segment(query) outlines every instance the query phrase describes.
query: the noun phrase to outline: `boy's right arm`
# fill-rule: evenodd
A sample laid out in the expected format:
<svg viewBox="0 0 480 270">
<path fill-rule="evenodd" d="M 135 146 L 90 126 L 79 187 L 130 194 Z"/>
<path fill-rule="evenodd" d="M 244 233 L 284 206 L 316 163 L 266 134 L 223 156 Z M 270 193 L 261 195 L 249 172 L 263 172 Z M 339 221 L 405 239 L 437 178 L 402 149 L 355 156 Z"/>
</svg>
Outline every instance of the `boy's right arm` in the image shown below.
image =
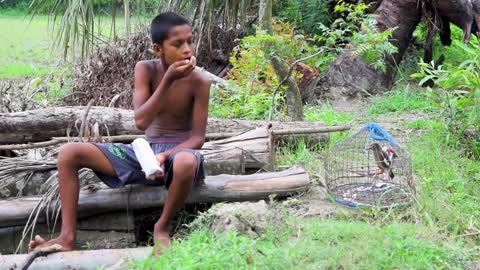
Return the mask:
<svg viewBox="0 0 480 270">
<path fill-rule="evenodd" d="M 135 87 L 133 99 L 133 103 L 136 127 L 141 130 L 145 130 L 150 124 L 155 116 L 156 116 L 163 106 L 161 101 L 164 94 L 175 80 L 183 77 L 187 75 L 195 68 L 196 61 L 193 56 L 191 61 L 179 61 L 172 64 L 164 74 L 159 85 L 151 95 L 150 86 L 151 73 L 147 62 L 138 62 L 135 67 Z"/>
</svg>

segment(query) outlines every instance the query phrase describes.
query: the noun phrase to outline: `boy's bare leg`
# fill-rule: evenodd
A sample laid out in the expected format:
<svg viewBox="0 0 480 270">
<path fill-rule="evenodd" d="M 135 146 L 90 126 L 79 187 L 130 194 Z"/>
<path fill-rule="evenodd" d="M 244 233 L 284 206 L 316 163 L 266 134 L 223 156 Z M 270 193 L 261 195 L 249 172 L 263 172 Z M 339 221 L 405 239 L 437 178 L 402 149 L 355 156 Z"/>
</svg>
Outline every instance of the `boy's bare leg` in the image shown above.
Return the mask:
<svg viewBox="0 0 480 270">
<path fill-rule="evenodd" d="M 78 170 L 83 167 L 90 168 L 108 175 L 115 176 L 114 170 L 110 162 L 104 154 L 95 145 L 87 143 L 70 143 L 61 147 L 58 157 L 58 168 L 59 188 L 61 203 L 62 225 L 60 235 L 56 238 L 48 241 L 44 240 L 41 236 L 37 235 L 34 240 L 29 242 L 29 248 L 33 249 L 37 247 L 43 247 L 58 244 L 62 245 L 63 251 L 72 250 L 76 239 L 77 211 L 79 192 L 79 185 Z"/>
<path fill-rule="evenodd" d="M 193 179 L 195 175 L 197 164 L 196 158 L 192 153 L 181 152 L 175 155 L 173 166 L 173 178 L 169 188 L 167 198 L 161 215 L 154 227 L 154 244 L 158 243 L 158 247 L 155 252 L 156 254 L 160 253 L 163 247 L 169 246 L 170 242 L 170 239 L 168 231 L 168 227 L 169 223 L 176 213 L 178 209 L 183 206 L 192 189 L 193 183 Z"/>
</svg>

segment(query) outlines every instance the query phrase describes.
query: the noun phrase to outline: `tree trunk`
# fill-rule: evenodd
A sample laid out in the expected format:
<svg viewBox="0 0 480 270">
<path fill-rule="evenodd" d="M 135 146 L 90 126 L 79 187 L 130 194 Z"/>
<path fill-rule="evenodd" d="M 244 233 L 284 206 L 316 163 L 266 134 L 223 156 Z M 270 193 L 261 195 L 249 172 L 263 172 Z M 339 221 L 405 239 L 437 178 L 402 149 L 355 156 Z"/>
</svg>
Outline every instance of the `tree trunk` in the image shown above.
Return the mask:
<svg viewBox="0 0 480 270">
<path fill-rule="evenodd" d="M 75 127 L 76 122 L 79 129 L 86 107 L 78 106 L 70 107 L 57 107 L 28 111 L 12 113 L 0 113 L 0 144 L 15 144 L 44 141 L 49 140 L 53 137 L 66 137 L 68 129 L 71 137 L 78 136 L 78 132 Z M 99 131 L 102 136 L 112 135 L 122 135 L 143 134 L 143 132 L 137 129 L 134 124 L 134 116 L 132 110 L 103 107 L 97 107 L 95 106 L 90 108 L 89 114 L 87 120 L 92 127 L 98 121 Z M 208 118 L 207 133 L 214 133 L 244 132 L 270 124 L 274 130 L 298 128 L 325 127 L 324 123 L 319 121 L 311 122 L 292 122 L 249 120 Z M 328 134 L 314 134 L 307 136 L 315 139 L 319 142 L 328 140 Z"/>
<path fill-rule="evenodd" d="M 129 43 L 130 40 L 130 9 L 129 0 L 124 0 L 124 16 L 125 32 L 126 38 Z"/>
<path fill-rule="evenodd" d="M 204 184 L 196 186 L 187 200 L 187 204 L 198 203 L 205 203 L 243 201 L 268 199 L 270 195 L 274 194 L 279 197 L 284 197 L 308 189 L 309 185 L 309 176 L 303 168 L 296 167 L 281 172 L 263 173 L 239 176 L 229 175 L 208 176 Z M 111 189 L 102 184 L 88 186 L 81 190 L 78 207 L 78 217 L 81 218 L 114 211 L 128 209 L 136 209 L 157 208 L 163 206 L 167 195 L 167 190 L 162 186 L 158 187 L 152 186 L 137 185 L 116 189 Z M 25 225 L 30 215 L 42 198 L 38 197 L 22 197 L 14 199 L 0 201 L 0 228 L 10 227 L 20 225 Z M 38 216 L 38 222 L 44 222 L 47 217 L 43 208 Z M 54 213 L 55 207 L 54 202 L 49 208 L 48 214 Z"/>
<path fill-rule="evenodd" d="M 266 31 L 269 35 L 273 33 L 272 22 L 272 4 L 273 0 L 260 0 L 259 7 L 259 21 L 261 29 Z"/>
<path fill-rule="evenodd" d="M 330 66 L 328 70 L 325 74 L 329 81 L 329 86 L 334 95 L 339 94 L 350 96 L 355 96 L 359 93 L 366 92 L 370 94 L 375 94 L 383 92 L 393 84 L 396 74 L 397 68 L 411 40 L 413 32 L 420 21 L 421 17 L 421 10 L 417 0 L 383 0 L 380 6 L 374 13 L 378 15 L 377 20 L 378 31 L 382 32 L 390 28 L 397 27 L 390 42 L 398 48 L 398 52 L 392 57 L 387 57 L 385 60 L 387 70 L 386 74 L 371 67 L 358 56 L 352 54 L 352 46 L 347 47 L 342 55 L 339 56 Z"/>
<path fill-rule="evenodd" d="M 287 89 L 285 94 L 287 107 L 287 116 L 293 121 L 303 121 L 304 114 L 302 100 L 298 86 L 295 80 L 292 76 L 289 76 L 286 82 L 287 86 Z M 289 66 L 284 62 L 276 55 L 271 55 L 270 58 L 271 63 L 280 81 L 282 81 L 285 77 L 289 75 Z"/>
</svg>

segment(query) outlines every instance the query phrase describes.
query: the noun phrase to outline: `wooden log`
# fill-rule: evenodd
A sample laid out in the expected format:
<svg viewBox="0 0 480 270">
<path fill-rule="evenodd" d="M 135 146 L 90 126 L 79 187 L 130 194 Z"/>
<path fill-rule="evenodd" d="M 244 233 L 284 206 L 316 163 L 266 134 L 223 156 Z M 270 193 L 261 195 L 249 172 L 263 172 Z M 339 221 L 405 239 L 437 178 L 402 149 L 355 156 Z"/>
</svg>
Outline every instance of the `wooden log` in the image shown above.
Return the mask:
<svg viewBox="0 0 480 270">
<path fill-rule="evenodd" d="M 152 247 L 143 247 L 141 248 L 119 249 L 89 250 L 81 251 L 62 252 L 51 254 L 46 257 L 38 258 L 34 261 L 28 269 L 31 270 L 52 270 L 75 269 L 127 269 L 129 265 L 129 260 L 136 259 L 138 260 L 145 259 L 152 253 Z M 6 255 L 0 256 L 0 270 L 5 270 L 16 269 L 20 264 L 24 262 L 28 255 Z"/>
<path fill-rule="evenodd" d="M 266 199 L 273 194 L 282 197 L 306 190 L 309 186 L 309 178 L 304 168 L 295 167 L 285 171 L 236 176 L 228 175 L 208 176 L 204 184 L 197 186 L 187 200 L 187 204 L 200 203 L 209 203 L 231 201 L 242 201 Z M 97 184 L 81 189 L 78 210 L 78 218 L 125 209 L 140 209 L 161 207 L 165 201 L 167 192 L 163 186 L 159 187 L 138 185 L 134 185 L 117 189 L 111 189 L 102 184 Z M 25 224 L 29 216 L 42 197 L 35 197 L 22 197 L 0 201 L 0 228 L 15 226 Z M 39 213 L 39 222 L 45 222 L 45 208 Z M 51 205 L 49 210 L 52 214 L 55 206 Z"/>
<path fill-rule="evenodd" d="M 253 130 L 230 138 L 208 142 L 204 146 L 205 149 L 220 147 L 230 149 L 241 149 L 245 154 L 245 168 L 255 170 L 262 169 L 270 171 L 274 169 L 274 159 L 275 153 L 273 141 L 274 139 L 271 131 L 265 128 L 257 128 Z"/>
<path fill-rule="evenodd" d="M 66 137 L 69 129 L 69 136 L 75 137 L 79 135 L 74 123 L 80 128 L 80 123 L 84 117 L 86 107 L 78 106 L 71 107 L 55 107 L 43 109 L 11 113 L 0 113 L 0 144 L 19 144 L 23 143 L 47 141 L 54 137 Z M 134 116 L 132 110 L 93 106 L 90 108 L 87 120 L 92 128 L 98 122 L 99 132 L 101 136 L 113 135 L 140 135 L 144 133 L 137 129 L 134 124 Z M 209 118 L 207 129 L 207 133 L 221 133 L 244 132 L 260 127 L 265 127 L 270 124 L 274 130 L 300 128 L 326 127 L 324 123 L 319 121 L 311 122 L 293 122 L 246 120 Z M 314 134 L 308 136 L 320 141 L 327 141 L 329 137 L 328 134 Z"/>
</svg>

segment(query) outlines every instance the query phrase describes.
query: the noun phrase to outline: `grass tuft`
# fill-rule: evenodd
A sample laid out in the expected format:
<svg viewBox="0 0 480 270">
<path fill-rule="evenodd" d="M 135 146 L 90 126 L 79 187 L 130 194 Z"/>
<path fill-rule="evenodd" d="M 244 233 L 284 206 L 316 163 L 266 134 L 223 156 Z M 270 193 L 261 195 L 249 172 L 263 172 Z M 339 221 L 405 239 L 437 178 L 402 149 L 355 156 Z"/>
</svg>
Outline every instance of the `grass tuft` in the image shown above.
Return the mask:
<svg viewBox="0 0 480 270">
<path fill-rule="evenodd" d="M 395 89 L 388 92 L 383 95 L 376 96 L 372 98 L 372 105 L 368 111 L 370 114 L 375 115 L 391 112 L 403 113 L 410 112 L 427 112 L 432 111 L 433 105 L 424 94 L 421 93 L 412 88 L 409 84 L 401 87 L 401 89 Z"/>
<path fill-rule="evenodd" d="M 428 227 L 398 222 L 384 225 L 372 225 L 362 222 L 350 222 L 338 220 L 308 220 L 292 219 L 283 226 L 273 229 L 262 238 L 256 240 L 232 233 L 226 234 L 213 234 L 207 231 L 195 231 L 185 239 L 177 240 L 171 248 L 167 250 L 158 258 L 151 257 L 143 261 L 133 261 L 131 269 L 440 269 L 463 269 L 473 255 L 469 252 L 465 252 L 462 241 L 454 241 L 432 237 Z"/>
</svg>

